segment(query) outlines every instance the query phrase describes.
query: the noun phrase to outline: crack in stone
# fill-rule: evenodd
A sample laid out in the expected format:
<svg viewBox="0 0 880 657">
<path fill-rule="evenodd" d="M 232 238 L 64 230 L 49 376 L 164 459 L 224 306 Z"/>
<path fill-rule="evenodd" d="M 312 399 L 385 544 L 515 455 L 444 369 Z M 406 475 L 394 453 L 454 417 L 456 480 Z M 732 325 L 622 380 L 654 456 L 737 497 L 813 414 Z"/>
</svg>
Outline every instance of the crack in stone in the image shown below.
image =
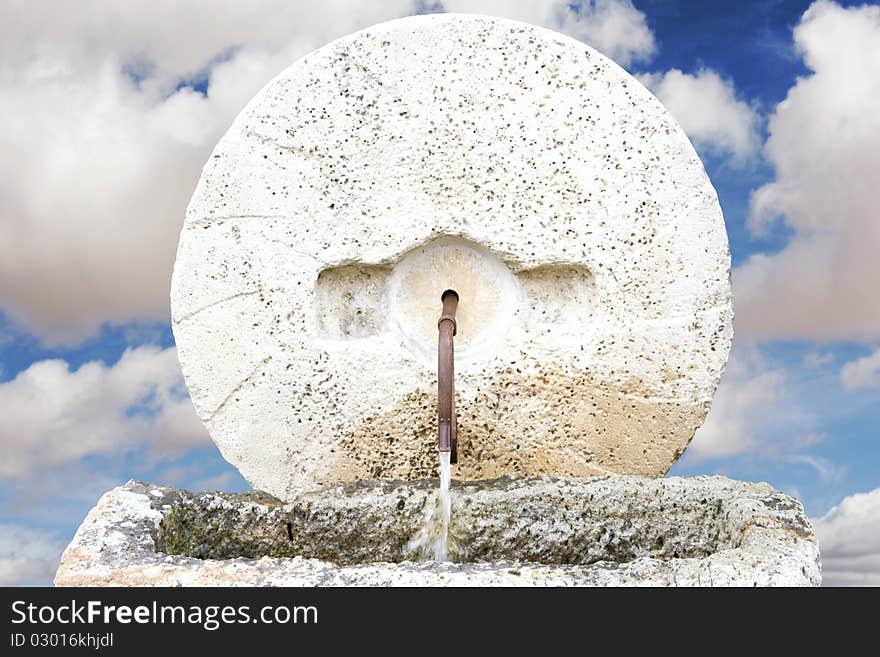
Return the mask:
<svg viewBox="0 0 880 657">
<path fill-rule="evenodd" d="M 281 238 L 266 238 L 269 242 L 283 246 L 289 252 L 321 264 L 326 264 L 324 260 L 311 253 L 297 249 L 287 241 Z"/>
<path fill-rule="evenodd" d="M 230 391 L 219 405 L 205 418 L 205 422 L 212 420 L 215 415 L 223 408 L 232 396 L 236 393 L 253 377 L 267 364 L 272 360 L 272 356 L 267 356 L 242 380 Z"/>
<path fill-rule="evenodd" d="M 180 317 L 173 320 L 175 324 L 178 324 L 185 321 L 207 309 L 222 304 L 239 297 L 248 296 L 261 293 L 263 291 L 261 287 L 255 290 L 240 292 L 224 298 L 217 300 L 199 308 L 189 312 Z"/>
<path fill-rule="evenodd" d="M 312 159 L 325 159 L 326 155 L 314 149 L 307 149 L 303 146 L 293 145 L 286 145 L 282 144 L 276 139 L 259 133 L 254 131 L 249 131 L 246 137 L 253 137 L 265 145 L 270 145 L 276 148 L 290 152 L 296 153 Z"/>
</svg>

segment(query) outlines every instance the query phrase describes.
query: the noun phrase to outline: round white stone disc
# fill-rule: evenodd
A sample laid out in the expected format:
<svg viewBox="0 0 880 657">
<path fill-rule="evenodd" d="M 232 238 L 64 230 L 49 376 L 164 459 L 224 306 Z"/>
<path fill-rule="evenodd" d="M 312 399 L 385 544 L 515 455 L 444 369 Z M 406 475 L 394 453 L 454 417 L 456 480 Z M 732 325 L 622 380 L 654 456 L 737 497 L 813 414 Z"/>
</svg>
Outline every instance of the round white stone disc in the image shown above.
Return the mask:
<svg viewBox="0 0 880 657">
<path fill-rule="evenodd" d="M 293 64 L 255 96 L 212 152 L 187 211 L 172 282 L 173 327 L 183 371 L 197 410 L 223 454 L 255 486 L 283 498 L 338 482 L 366 478 L 417 478 L 436 473 L 436 345 L 441 293 L 449 287 L 459 292 L 456 379 L 460 448 L 456 479 L 490 478 L 508 473 L 580 475 L 619 473 L 661 476 L 680 455 L 704 419 L 729 351 L 732 319 L 728 243 L 716 194 L 688 138 L 656 99 L 621 68 L 583 43 L 557 33 L 509 20 L 448 14 L 406 18 L 373 27 L 329 44 Z"/>
</svg>

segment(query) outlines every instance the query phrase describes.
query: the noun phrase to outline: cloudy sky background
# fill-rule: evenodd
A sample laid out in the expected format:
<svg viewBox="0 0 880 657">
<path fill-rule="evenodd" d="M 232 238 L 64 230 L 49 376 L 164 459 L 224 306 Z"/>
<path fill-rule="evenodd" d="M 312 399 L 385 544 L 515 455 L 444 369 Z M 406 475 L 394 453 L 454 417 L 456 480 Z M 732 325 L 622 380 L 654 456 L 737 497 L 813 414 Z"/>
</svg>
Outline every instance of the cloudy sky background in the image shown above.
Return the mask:
<svg viewBox="0 0 880 657">
<path fill-rule="evenodd" d="M 396 16 L 438 11 L 475 12 L 509 17 L 560 30 L 596 47 L 642 80 L 676 116 L 702 156 L 721 199 L 734 258 L 735 348 L 709 418 L 672 474 L 717 474 L 768 482 L 802 499 L 819 535 L 826 584 L 880 584 L 880 220 L 875 201 L 880 184 L 880 6 L 829 2 L 688 3 L 671 0 L 445 0 L 441 2 L 330 0 L 190 1 L 154 0 L 53 2 L 6 0 L 0 8 L 0 516 L 0 584 L 50 584 L 62 548 L 101 493 L 131 477 L 196 489 L 243 490 L 248 484 L 221 458 L 192 409 L 179 370 L 169 324 L 169 280 L 185 206 L 212 147 L 252 95 L 293 60 L 335 38 Z"/>
</svg>

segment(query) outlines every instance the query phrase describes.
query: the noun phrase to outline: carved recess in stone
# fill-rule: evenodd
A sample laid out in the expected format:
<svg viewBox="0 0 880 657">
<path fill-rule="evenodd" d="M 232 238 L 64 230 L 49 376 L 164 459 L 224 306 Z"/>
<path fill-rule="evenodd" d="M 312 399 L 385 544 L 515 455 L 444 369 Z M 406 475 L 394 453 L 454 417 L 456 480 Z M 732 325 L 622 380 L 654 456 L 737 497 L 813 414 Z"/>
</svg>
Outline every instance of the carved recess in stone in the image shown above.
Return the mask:
<svg viewBox="0 0 880 657">
<path fill-rule="evenodd" d="M 55 580 L 57 586 L 182 586 L 233 585 L 314 586 L 507 585 L 817 586 L 820 582 L 819 549 L 801 503 L 765 484 L 755 484 L 714 477 L 648 479 L 625 476 L 587 479 L 511 478 L 452 485 L 451 563 L 416 563 L 411 541 L 424 530 L 425 518 L 437 503 L 437 479 L 412 482 L 359 482 L 304 495 L 288 504 L 263 493 L 195 493 L 131 481 L 105 494 L 92 509 L 63 555 Z"/>
<path fill-rule="evenodd" d="M 185 218 L 172 285 L 173 327 L 183 371 L 197 410 L 222 452 L 255 486 L 285 499 L 322 486 L 365 478 L 413 479 L 435 474 L 436 326 L 443 289 L 459 290 L 456 381 L 460 427 L 457 478 L 480 479 L 511 473 L 576 475 L 622 473 L 661 476 L 685 449 L 706 414 L 729 351 L 732 318 L 727 237 L 715 192 L 688 138 L 657 100 L 636 80 L 590 47 L 560 34 L 516 22 L 477 16 L 435 15 L 395 20 L 338 40 L 296 62 L 261 91 L 236 120 L 207 162 Z"/>
</svg>

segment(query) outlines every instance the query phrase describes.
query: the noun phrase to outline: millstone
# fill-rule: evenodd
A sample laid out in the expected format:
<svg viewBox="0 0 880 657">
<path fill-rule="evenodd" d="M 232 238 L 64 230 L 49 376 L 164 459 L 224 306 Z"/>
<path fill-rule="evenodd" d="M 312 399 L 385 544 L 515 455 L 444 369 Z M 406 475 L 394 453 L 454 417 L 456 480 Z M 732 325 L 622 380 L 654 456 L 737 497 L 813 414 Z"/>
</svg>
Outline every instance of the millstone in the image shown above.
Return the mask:
<svg viewBox="0 0 880 657">
<path fill-rule="evenodd" d="M 455 361 L 459 433 L 458 479 L 473 480 L 509 474 L 582 476 L 600 474 L 662 475 L 682 453 L 704 418 L 729 351 L 732 318 L 727 240 L 717 196 L 688 138 L 659 102 L 635 79 L 589 46 L 555 32 L 507 20 L 447 14 L 398 19 L 340 39 L 297 61 L 258 93 L 222 138 L 206 165 L 186 214 L 172 285 L 173 328 L 183 369 L 195 406 L 223 454 L 254 486 L 284 499 L 331 484 L 368 478 L 416 479 L 436 473 L 436 335 L 441 293 L 449 287 L 460 293 Z"/>
</svg>

